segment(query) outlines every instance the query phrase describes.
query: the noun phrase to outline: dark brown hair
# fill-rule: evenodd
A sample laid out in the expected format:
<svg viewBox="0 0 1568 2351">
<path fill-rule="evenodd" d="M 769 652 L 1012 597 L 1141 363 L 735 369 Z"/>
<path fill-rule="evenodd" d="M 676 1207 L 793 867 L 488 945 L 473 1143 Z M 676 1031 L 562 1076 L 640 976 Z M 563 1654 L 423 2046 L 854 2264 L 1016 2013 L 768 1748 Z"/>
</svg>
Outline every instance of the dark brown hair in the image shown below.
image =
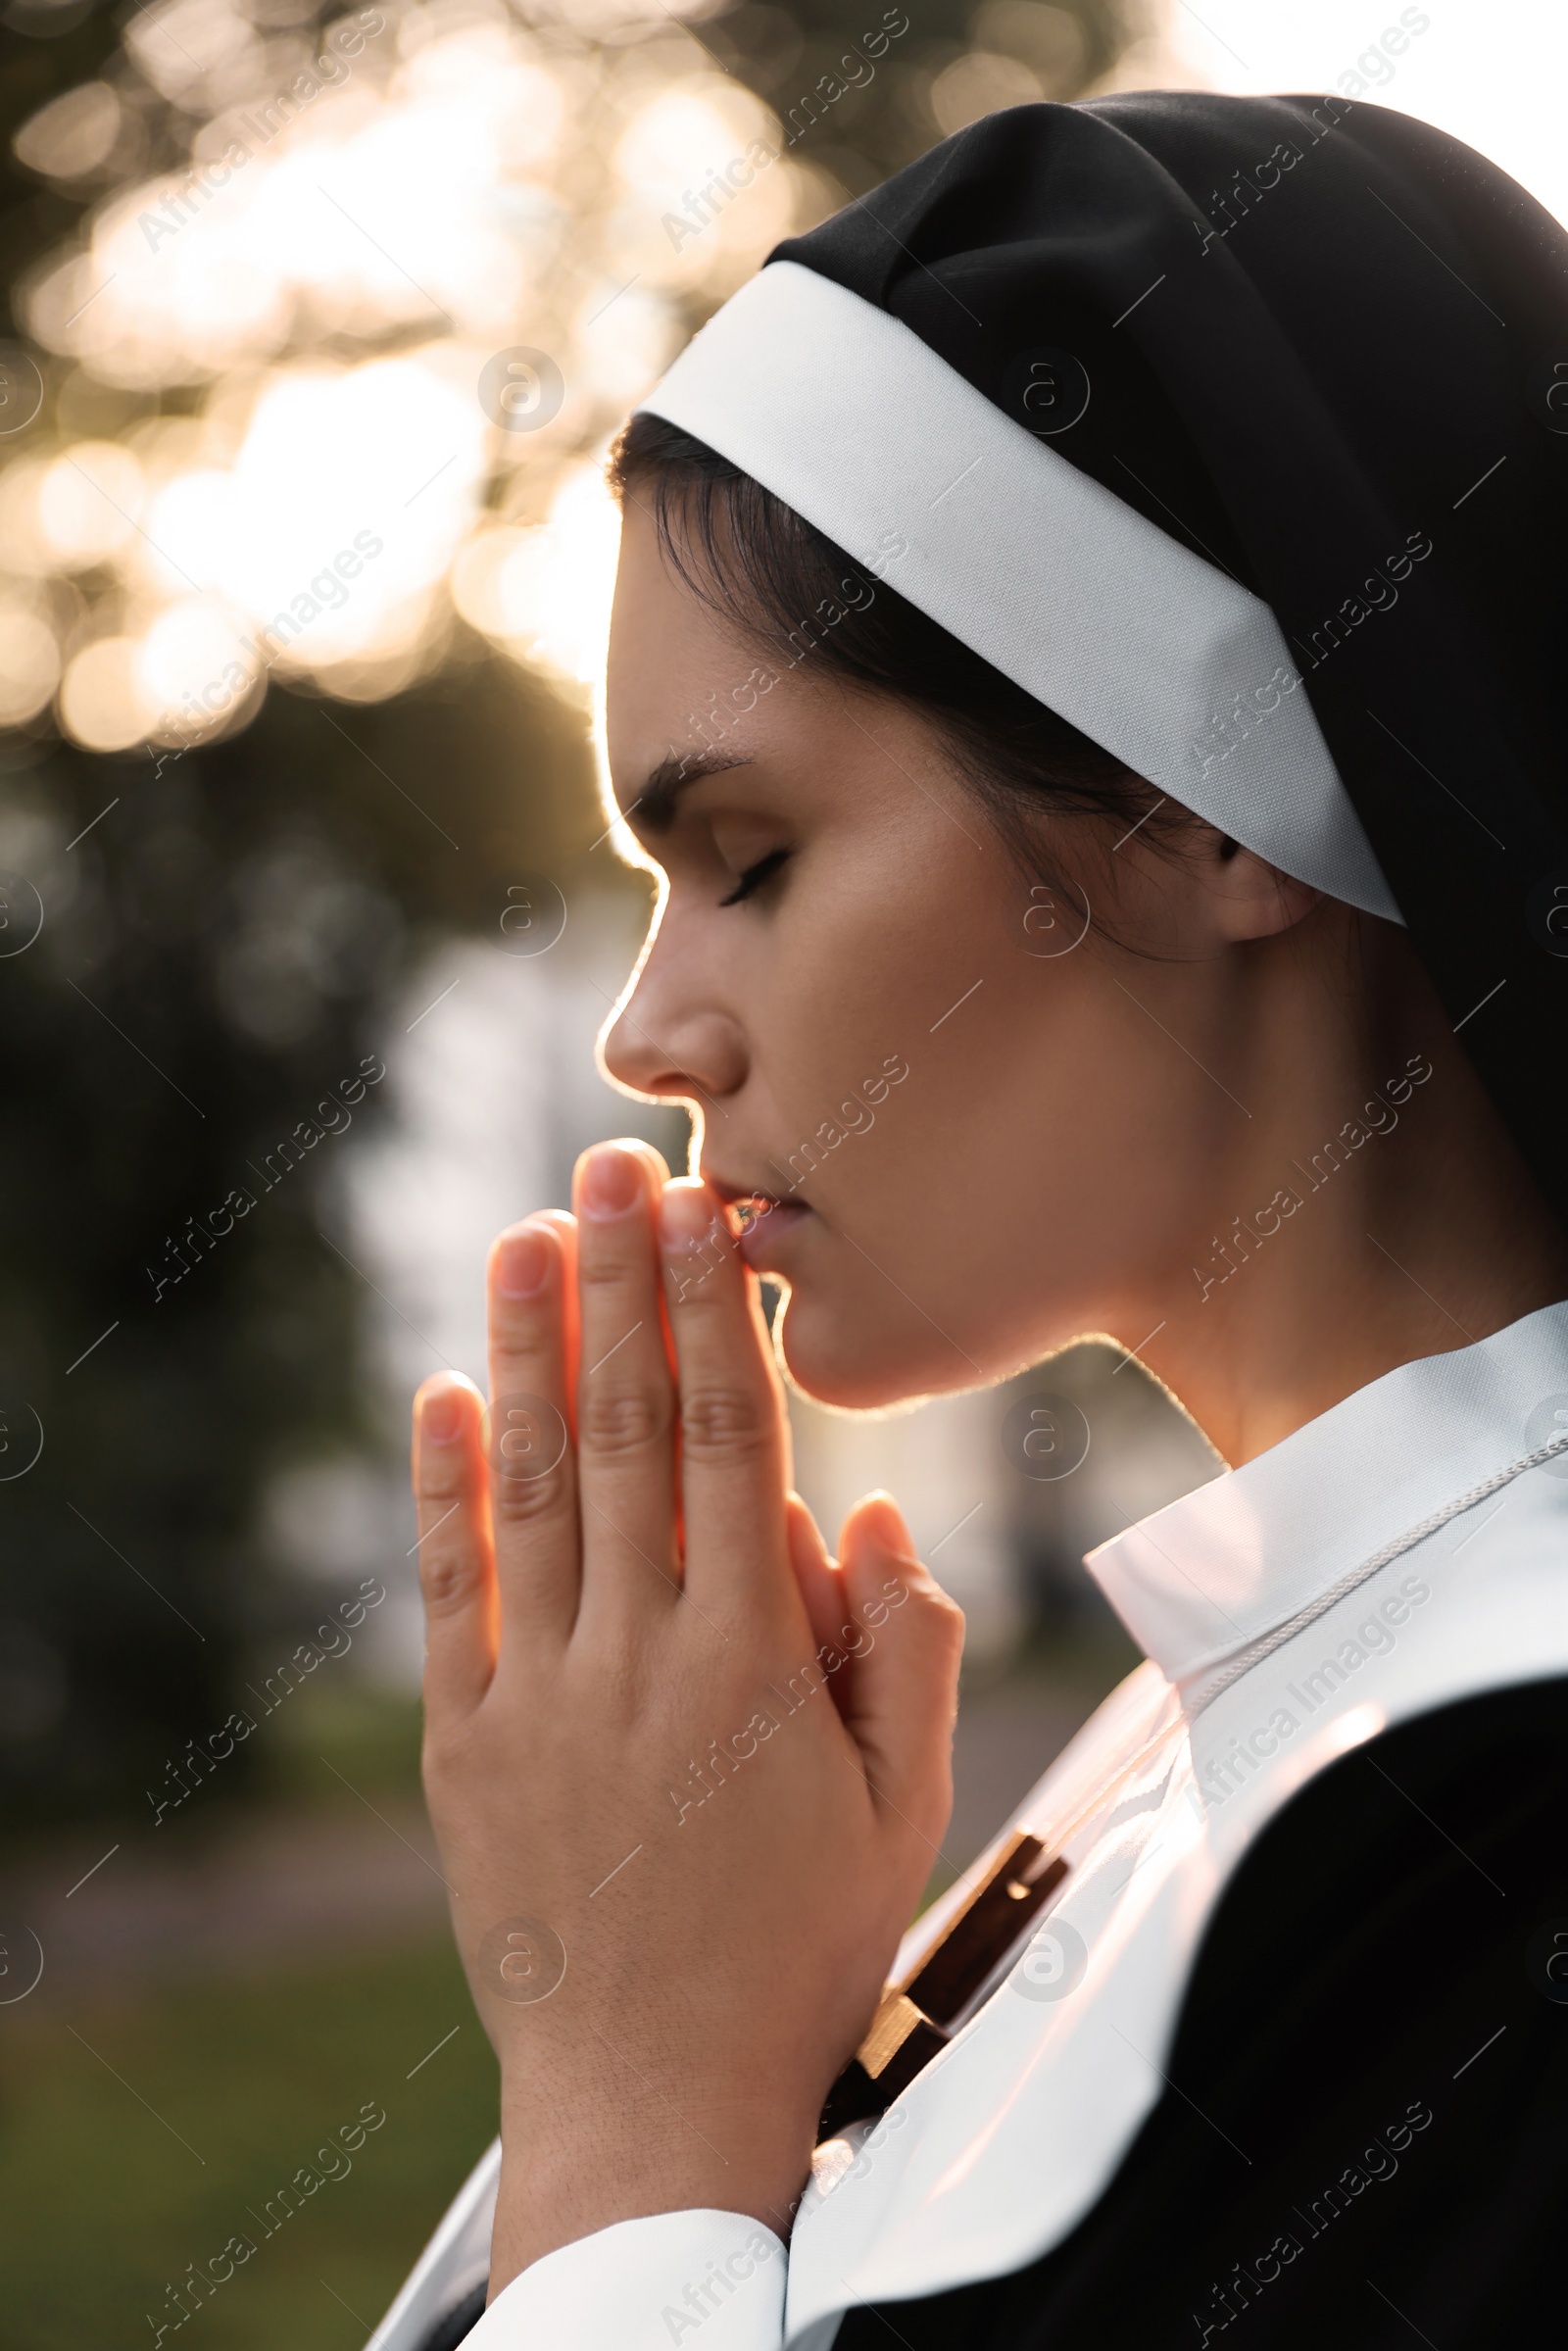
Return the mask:
<svg viewBox="0 0 1568 2351">
<path fill-rule="evenodd" d="M 1102 819 L 1101 833 L 1140 826 L 1170 844 L 1192 822 L 1189 814 L 881 580 L 875 579 L 786 503 L 699 439 L 652 413 L 635 413 L 611 452 L 607 478 L 618 502 L 633 501 L 652 514 L 665 558 L 696 597 L 766 651 L 807 644 L 815 668 L 892 693 L 928 715 L 967 784 L 1029 877 L 1048 880 L 1037 818 L 1065 815 Z"/>
</svg>

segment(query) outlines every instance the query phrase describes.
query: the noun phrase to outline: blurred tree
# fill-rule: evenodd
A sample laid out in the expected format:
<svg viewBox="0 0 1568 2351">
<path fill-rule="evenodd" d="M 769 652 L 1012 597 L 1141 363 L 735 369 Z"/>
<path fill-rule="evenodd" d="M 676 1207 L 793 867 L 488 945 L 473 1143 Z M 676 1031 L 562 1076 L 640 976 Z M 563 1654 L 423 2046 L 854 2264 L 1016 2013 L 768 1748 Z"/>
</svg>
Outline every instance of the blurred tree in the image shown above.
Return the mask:
<svg viewBox="0 0 1568 2351">
<path fill-rule="evenodd" d="M 168 1760 L 222 1723 L 259 1632 L 281 1632 L 288 1606 L 267 1580 L 251 1528 L 270 1473 L 305 1442 L 372 1442 L 356 1375 L 362 1279 L 319 1231 L 334 1100 L 373 1119 L 377 1094 L 354 1092 L 378 1003 L 442 931 L 491 927 L 517 870 L 547 870 L 568 889 L 599 829 L 580 710 L 454 620 L 434 674 L 393 701 L 333 705 L 309 688 L 270 693 L 246 730 L 198 748 L 94 756 L 57 738 L 47 712 L 0 737 L 0 1044 L 6 1116 L 0 1134 L 0 1797 L 12 1822 L 89 1808 L 142 1814 Z M 848 48 L 900 17 L 862 0 L 750 1 L 694 24 L 692 39 L 775 112 L 822 213 L 992 106 L 1083 90 L 1128 38 L 1132 1 L 928 0 L 858 89 L 837 69 Z M 118 184 L 182 161 L 190 125 L 130 68 L 122 37 L 135 15 L 66 0 L 9 0 L 0 15 L 0 268 L 11 290 Z M 41 354 L 46 392 L 38 432 L 112 437 L 142 416 L 196 412 L 199 386 L 131 391 Z M 80 171 L 67 183 L 25 161 L 43 109 L 70 102 Z M 120 590 L 89 567 L 41 587 L 68 651 L 87 605 Z M 109 143 L 95 156 L 84 87 L 116 91 Z M 287 0 L 248 0 L 258 25 L 317 24 Z M 285 1176 L 279 1148 L 292 1135 L 304 1154 Z"/>
<path fill-rule="evenodd" d="M 46 911 L 36 944 L 0 963 L 0 1011 L 8 1114 L 0 1139 L 0 1394 L 6 1404 L 5 1464 L 36 1463 L 0 1486 L 0 1758 L 14 1811 L 143 1802 L 170 1758 L 222 1723 L 249 1645 L 296 1636 L 248 1541 L 257 1494 L 271 1469 L 304 1442 L 376 1442 L 359 1404 L 354 1335 L 365 1283 L 320 1232 L 322 1182 L 346 1122 L 376 1115 L 369 1015 L 387 988 L 443 930 L 494 928 L 510 874 L 539 868 L 569 880 L 598 827 L 577 722 L 557 697 L 493 660 L 481 659 L 398 703 L 355 710 L 274 694 L 246 734 L 172 761 L 92 759 L 64 745 L 14 747 L 0 796 L 0 862 L 24 869 Z M 12 891 L 14 936 L 35 916 L 30 896 Z"/>
<path fill-rule="evenodd" d="M 864 192 L 935 142 L 997 108 L 1045 99 L 1071 100 L 1092 86 L 1146 25 L 1150 0 L 1077 0 L 1059 7 L 1041 0 L 912 0 L 909 8 L 878 6 L 874 0 L 745 0 L 695 29 L 718 61 L 745 80 L 777 114 L 796 158 L 824 175 L 827 205 Z M 886 29 L 893 34 L 886 47 L 868 51 L 865 43 Z"/>
</svg>

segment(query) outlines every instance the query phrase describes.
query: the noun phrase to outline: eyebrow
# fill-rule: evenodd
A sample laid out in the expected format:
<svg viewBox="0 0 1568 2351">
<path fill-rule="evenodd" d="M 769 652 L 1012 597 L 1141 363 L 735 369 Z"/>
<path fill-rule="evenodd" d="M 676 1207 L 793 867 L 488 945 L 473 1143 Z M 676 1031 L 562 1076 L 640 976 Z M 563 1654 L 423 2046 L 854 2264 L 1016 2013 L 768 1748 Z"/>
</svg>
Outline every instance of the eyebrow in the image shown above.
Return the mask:
<svg viewBox="0 0 1568 2351">
<path fill-rule="evenodd" d="M 709 777 L 754 763 L 750 754 L 710 752 L 680 756 L 672 754 L 651 770 L 637 799 L 621 813 L 628 821 L 634 811 L 640 811 L 641 828 L 657 836 L 666 834 L 674 821 L 676 801 L 683 790 Z"/>
</svg>

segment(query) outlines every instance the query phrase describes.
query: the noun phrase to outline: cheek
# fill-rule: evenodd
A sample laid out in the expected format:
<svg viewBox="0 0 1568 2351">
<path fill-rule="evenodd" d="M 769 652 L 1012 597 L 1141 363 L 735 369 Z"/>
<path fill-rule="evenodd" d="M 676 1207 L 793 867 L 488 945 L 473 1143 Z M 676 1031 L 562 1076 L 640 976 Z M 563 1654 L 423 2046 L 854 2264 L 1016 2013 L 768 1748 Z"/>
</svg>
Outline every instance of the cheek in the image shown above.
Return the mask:
<svg viewBox="0 0 1568 2351">
<path fill-rule="evenodd" d="M 822 1155 L 805 1192 L 813 1204 L 846 1212 L 882 1185 L 909 1181 L 919 1161 L 953 1151 L 967 1129 L 971 1089 L 964 1076 L 975 1000 L 952 1007 L 982 978 L 996 948 L 972 910 L 938 899 L 923 876 L 899 875 L 891 856 L 866 856 L 804 874 L 784 909 L 747 1016 L 754 1059 L 775 1153 L 811 1143 Z"/>
<path fill-rule="evenodd" d="M 802 985 L 772 1010 L 764 1052 L 778 1153 L 816 1138 L 820 1156 L 801 1190 L 821 1220 L 804 1234 L 779 1336 L 785 1365 L 796 1385 L 824 1401 L 866 1408 L 911 1395 L 976 1387 L 1114 1317 L 1130 1289 L 1144 1289 L 1183 1251 L 1192 1186 L 1200 1181 L 1207 1111 L 1200 1107 L 1191 1168 L 1182 1166 L 1170 1137 L 1195 1131 L 1188 1065 L 1112 981 L 1106 959 L 1076 952 L 1054 959 L 1033 956 L 1012 938 L 1009 895 L 1001 886 L 977 906 L 911 896 L 897 912 L 864 906 L 841 954 L 819 938 L 815 964 L 787 958 Z M 837 1142 L 820 1133 L 848 1085 L 857 1087 L 875 1121 L 854 1133 L 839 1114 Z M 909 1069 L 876 1103 L 860 1082 L 881 1070 L 887 1055 Z"/>
</svg>

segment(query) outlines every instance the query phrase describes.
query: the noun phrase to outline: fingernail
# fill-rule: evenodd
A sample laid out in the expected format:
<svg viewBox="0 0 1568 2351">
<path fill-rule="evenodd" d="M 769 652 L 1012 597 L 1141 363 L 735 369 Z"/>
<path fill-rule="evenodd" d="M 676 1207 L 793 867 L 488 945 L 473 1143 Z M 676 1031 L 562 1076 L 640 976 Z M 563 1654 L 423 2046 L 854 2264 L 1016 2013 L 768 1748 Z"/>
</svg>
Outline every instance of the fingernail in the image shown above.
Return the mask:
<svg viewBox="0 0 1568 2351">
<path fill-rule="evenodd" d="M 496 1283 L 500 1294 L 509 1298 L 520 1299 L 534 1296 L 544 1287 L 550 1268 L 550 1247 L 537 1228 L 524 1227 L 503 1237 L 497 1246 Z"/>
<path fill-rule="evenodd" d="M 420 1415 L 420 1432 L 422 1437 L 434 1443 L 450 1443 L 458 1436 L 463 1418 L 461 1391 L 458 1387 L 450 1385 L 429 1393 L 422 1401 Z"/>
<path fill-rule="evenodd" d="M 612 1143 L 594 1150 L 589 1155 L 583 1177 L 582 1204 L 589 1213 L 606 1218 L 625 1213 L 637 1199 L 642 1179 L 640 1162 L 633 1153 Z"/>
<path fill-rule="evenodd" d="M 663 1190 L 660 1205 L 661 1232 L 665 1242 L 672 1245 L 682 1245 L 704 1237 L 714 1225 L 713 1205 L 705 1183 L 679 1180 L 670 1182 Z"/>
</svg>

